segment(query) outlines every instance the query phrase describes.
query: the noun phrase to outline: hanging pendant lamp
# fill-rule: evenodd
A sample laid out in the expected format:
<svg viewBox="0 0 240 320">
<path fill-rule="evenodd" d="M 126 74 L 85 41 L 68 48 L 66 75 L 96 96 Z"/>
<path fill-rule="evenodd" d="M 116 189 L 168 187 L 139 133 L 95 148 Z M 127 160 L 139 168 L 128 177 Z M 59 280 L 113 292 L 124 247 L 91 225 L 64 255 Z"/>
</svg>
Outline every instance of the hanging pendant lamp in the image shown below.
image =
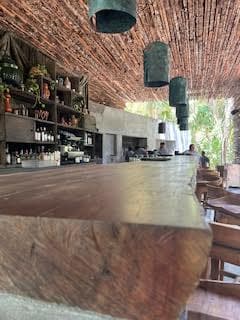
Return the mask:
<svg viewBox="0 0 240 320">
<path fill-rule="evenodd" d="M 179 122 L 180 131 L 183 131 L 188 130 L 189 126 L 188 127 L 188 122 L 189 118 L 187 117 L 182 117 L 184 118 L 180 118 L 180 124 Z"/>
<path fill-rule="evenodd" d="M 187 104 L 187 79 L 182 77 L 176 77 L 172 79 L 171 79 L 169 87 L 169 105 L 172 106 L 182 105 Z"/>
<path fill-rule="evenodd" d="M 182 118 L 189 117 L 189 103 L 185 104 L 181 104 L 176 106 L 176 117 L 180 119 Z"/>
<path fill-rule="evenodd" d="M 136 21 L 136 0 L 89 0 L 89 14 L 90 22 L 92 26 L 97 32 L 106 33 L 122 33 L 129 30 L 135 25 Z"/>
<path fill-rule="evenodd" d="M 189 130 L 189 126 L 188 123 L 180 123 L 180 131 L 188 131 Z"/>
<path fill-rule="evenodd" d="M 161 134 L 165 134 L 166 132 L 166 123 L 164 122 L 162 122 L 158 124 L 158 133 Z"/>
<path fill-rule="evenodd" d="M 161 87 L 169 84 L 169 47 L 167 44 L 157 41 L 149 45 L 144 51 L 144 83 L 145 87 Z"/>
</svg>

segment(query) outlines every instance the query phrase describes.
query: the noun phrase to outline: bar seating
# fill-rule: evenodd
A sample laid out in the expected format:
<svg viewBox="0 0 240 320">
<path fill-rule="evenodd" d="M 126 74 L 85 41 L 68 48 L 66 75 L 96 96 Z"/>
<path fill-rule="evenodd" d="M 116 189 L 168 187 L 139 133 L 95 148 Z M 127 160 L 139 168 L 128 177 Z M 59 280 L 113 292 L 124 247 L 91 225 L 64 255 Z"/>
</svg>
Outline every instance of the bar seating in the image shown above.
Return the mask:
<svg viewBox="0 0 240 320">
<path fill-rule="evenodd" d="M 220 178 L 220 173 L 214 170 L 204 169 L 199 169 L 197 172 L 197 178 L 196 191 L 196 195 L 200 203 L 202 201 L 202 197 L 204 202 L 206 201 L 207 193 L 208 189 L 207 185 L 210 185 L 218 187 L 222 186 L 223 181 L 221 177 Z"/>
<path fill-rule="evenodd" d="M 240 319 L 240 305 L 239 301 L 240 297 L 240 290 L 239 275 L 224 271 L 224 262 L 240 265 L 240 227 L 221 224 L 219 223 L 210 223 L 213 233 L 213 246 L 210 254 L 211 260 L 211 264 L 210 279 L 204 279 L 200 281 L 199 287 L 192 296 L 189 301 L 187 306 L 188 316 L 187 320 L 218 319 L 216 320 L 233 319 Z M 229 277 L 234 279 L 234 282 L 230 282 L 222 281 L 225 277 Z"/>
<path fill-rule="evenodd" d="M 238 225 L 240 225 L 240 195 L 228 192 L 225 196 L 220 198 L 207 200 L 207 206 L 208 206 L 216 211 L 215 217 L 215 221 L 227 224 Z"/>
<path fill-rule="evenodd" d="M 220 293 L 227 288 L 229 292 L 233 290 L 239 292 L 239 285 L 233 284 L 222 285 L 217 282 L 211 283 L 211 287 L 215 287 L 217 288 L 205 290 L 203 289 L 197 289 L 190 299 L 187 307 L 188 315 L 187 320 L 240 320 L 240 306 L 238 298 L 231 297 L 224 294 Z M 216 294 L 214 291 L 220 292 Z"/>
<path fill-rule="evenodd" d="M 211 261 L 211 273 L 210 278 L 213 280 L 223 280 L 224 276 L 237 279 L 240 276 L 235 274 L 224 271 L 224 262 L 240 266 L 240 227 L 236 226 L 219 223 L 211 223 L 210 225 L 212 229 L 213 233 L 213 245 L 210 253 Z"/>
<path fill-rule="evenodd" d="M 223 197 L 227 195 L 229 193 L 221 187 L 210 184 L 205 185 L 207 186 L 207 200 L 211 199 L 215 199 Z"/>
</svg>

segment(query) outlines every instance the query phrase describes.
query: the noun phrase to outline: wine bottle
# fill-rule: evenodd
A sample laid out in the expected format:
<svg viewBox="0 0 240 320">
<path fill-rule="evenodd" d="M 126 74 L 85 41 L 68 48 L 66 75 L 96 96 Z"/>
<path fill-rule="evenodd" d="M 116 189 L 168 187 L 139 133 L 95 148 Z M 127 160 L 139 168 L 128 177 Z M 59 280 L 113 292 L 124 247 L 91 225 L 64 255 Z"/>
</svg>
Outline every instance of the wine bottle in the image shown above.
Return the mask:
<svg viewBox="0 0 240 320">
<path fill-rule="evenodd" d="M 11 164 L 11 154 L 9 152 L 9 147 L 7 144 L 6 149 L 6 164 L 9 165 Z"/>
</svg>

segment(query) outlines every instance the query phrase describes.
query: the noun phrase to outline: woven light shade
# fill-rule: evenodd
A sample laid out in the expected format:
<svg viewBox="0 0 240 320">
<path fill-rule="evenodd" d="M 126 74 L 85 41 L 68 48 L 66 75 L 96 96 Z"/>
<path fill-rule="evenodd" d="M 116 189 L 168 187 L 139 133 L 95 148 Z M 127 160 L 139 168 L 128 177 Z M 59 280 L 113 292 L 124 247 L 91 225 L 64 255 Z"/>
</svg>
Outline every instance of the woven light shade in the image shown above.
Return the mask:
<svg viewBox="0 0 240 320">
<path fill-rule="evenodd" d="M 158 124 L 158 133 L 161 134 L 165 134 L 166 132 L 166 123 L 164 122 L 162 122 Z"/>
<path fill-rule="evenodd" d="M 182 118 L 189 117 L 189 105 L 188 103 L 186 104 L 181 104 L 176 106 L 176 117 L 181 119 Z"/>
<path fill-rule="evenodd" d="M 157 41 L 147 47 L 144 51 L 144 83 L 145 87 L 160 87 L 165 86 L 169 84 L 169 47 L 167 44 Z"/>
<path fill-rule="evenodd" d="M 180 121 L 179 125 L 180 131 L 185 131 L 189 129 L 189 125 L 188 122 L 189 118 L 188 117 L 184 117 L 179 119 Z"/>
<path fill-rule="evenodd" d="M 189 129 L 189 124 L 187 123 L 180 123 L 180 128 L 179 126 L 180 130 L 181 131 L 188 131 Z"/>
<path fill-rule="evenodd" d="M 172 79 L 171 79 L 169 87 L 169 102 L 170 106 L 175 106 L 187 104 L 188 97 L 187 96 L 187 79 L 182 77 L 176 77 Z"/>
<path fill-rule="evenodd" d="M 89 14 L 90 22 L 95 31 L 103 33 L 122 33 L 129 30 L 135 25 L 136 21 L 136 0 L 89 0 Z"/>
</svg>

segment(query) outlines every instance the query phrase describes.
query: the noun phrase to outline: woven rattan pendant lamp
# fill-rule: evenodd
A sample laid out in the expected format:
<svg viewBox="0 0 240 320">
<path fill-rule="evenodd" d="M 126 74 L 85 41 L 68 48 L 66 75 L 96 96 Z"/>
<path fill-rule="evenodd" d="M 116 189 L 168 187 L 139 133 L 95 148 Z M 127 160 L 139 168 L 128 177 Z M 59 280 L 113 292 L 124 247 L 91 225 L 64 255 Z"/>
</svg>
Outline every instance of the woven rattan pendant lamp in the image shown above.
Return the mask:
<svg viewBox="0 0 240 320">
<path fill-rule="evenodd" d="M 176 117 L 179 119 L 187 117 L 189 117 L 189 104 L 187 101 L 187 104 L 180 104 L 176 106 Z"/>
<path fill-rule="evenodd" d="M 172 78 L 169 85 L 169 105 L 175 107 L 179 105 L 186 105 L 188 101 L 186 100 L 188 99 L 187 92 L 187 79 L 179 76 L 179 77 Z"/>
<path fill-rule="evenodd" d="M 189 128 L 188 122 L 189 118 L 187 117 L 182 117 L 184 118 L 180 118 L 180 123 L 179 125 L 180 131 L 187 131 Z"/>
<path fill-rule="evenodd" d="M 163 42 L 157 41 L 152 43 L 147 47 L 145 48 L 144 53 L 144 83 L 145 87 L 160 87 L 165 86 L 169 84 L 169 46 Z"/>
<path fill-rule="evenodd" d="M 95 31 L 103 33 L 122 33 L 131 29 L 135 25 L 136 21 L 136 0 L 89 0 L 89 14 L 90 22 Z"/>
</svg>

